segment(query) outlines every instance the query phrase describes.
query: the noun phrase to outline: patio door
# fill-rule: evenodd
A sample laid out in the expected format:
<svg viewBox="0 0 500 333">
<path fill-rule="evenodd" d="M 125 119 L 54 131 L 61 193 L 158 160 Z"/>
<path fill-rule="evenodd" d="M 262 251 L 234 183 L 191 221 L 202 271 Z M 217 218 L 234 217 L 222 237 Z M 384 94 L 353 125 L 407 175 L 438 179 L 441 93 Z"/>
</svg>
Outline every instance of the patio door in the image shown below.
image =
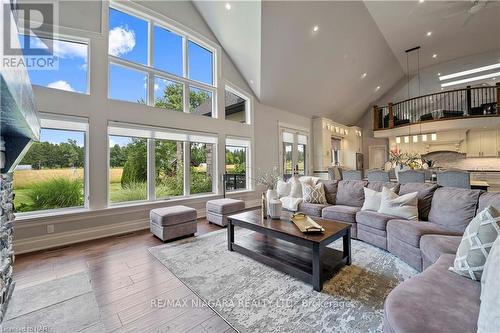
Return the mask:
<svg viewBox="0 0 500 333">
<path fill-rule="evenodd" d="M 280 151 L 281 149 L 280 157 L 281 171 L 284 179 L 288 179 L 293 176 L 294 173 L 300 176 L 307 175 L 308 169 L 308 133 L 306 132 L 288 128 L 280 128 Z"/>
</svg>

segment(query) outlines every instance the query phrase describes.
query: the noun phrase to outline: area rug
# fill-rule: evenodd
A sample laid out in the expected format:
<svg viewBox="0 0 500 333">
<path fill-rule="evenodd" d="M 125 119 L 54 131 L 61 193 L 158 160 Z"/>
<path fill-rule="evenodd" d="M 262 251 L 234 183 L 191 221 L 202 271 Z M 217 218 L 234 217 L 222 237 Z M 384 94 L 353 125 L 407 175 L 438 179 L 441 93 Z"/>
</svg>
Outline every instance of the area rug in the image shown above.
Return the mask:
<svg viewBox="0 0 500 333">
<path fill-rule="evenodd" d="M 383 304 L 388 293 L 401 282 L 414 276 L 417 272 L 399 259 L 387 252 L 360 241 L 352 240 L 352 265 L 343 267 L 334 277 L 324 283 L 322 292 L 313 291 L 312 286 L 238 253 L 227 251 L 227 231 L 221 230 L 198 237 L 186 239 L 173 243 L 150 248 L 150 253 L 158 259 L 185 284 L 235 328 L 240 332 L 382 332 Z M 240 229 L 236 229 L 234 238 L 249 236 L 252 231 Z M 331 244 L 333 248 L 341 249 L 342 244 L 340 240 Z"/>
</svg>

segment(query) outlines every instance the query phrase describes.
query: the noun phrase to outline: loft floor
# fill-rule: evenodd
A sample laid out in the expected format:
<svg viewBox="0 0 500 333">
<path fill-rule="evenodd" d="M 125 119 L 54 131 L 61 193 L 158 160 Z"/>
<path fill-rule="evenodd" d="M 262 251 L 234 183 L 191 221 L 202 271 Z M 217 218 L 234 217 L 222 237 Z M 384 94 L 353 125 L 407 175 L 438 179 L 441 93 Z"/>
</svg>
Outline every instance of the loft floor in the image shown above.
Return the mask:
<svg viewBox="0 0 500 333">
<path fill-rule="evenodd" d="M 174 312 L 171 306 L 159 307 L 151 306 L 151 299 L 195 299 L 199 301 L 198 297 L 146 250 L 150 247 L 163 244 L 146 230 L 121 236 L 116 236 L 77 244 L 62 248 L 17 256 L 14 268 L 14 278 L 16 282 L 16 289 L 35 285 L 82 272 L 87 272 L 91 280 L 91 286 L 95 294 L 102 322 L 107 332 L 142 332 L 158 330 L 177 332 L 235 332 L 224 320 L 208 307 L 196 307 L 197 302 L 187 302 L 188 306 Z M 210 224 L 204 219 L 199 219 L 197 236 L 220 229 L 220 227 Z"/>
</svg>

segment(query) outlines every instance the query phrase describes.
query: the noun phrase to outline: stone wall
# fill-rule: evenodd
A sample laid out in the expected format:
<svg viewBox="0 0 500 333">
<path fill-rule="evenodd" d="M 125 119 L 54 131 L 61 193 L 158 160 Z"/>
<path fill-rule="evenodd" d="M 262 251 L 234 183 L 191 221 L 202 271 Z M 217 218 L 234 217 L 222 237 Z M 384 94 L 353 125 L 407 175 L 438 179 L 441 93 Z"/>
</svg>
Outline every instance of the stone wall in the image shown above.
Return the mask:
<svg viewBox="0 0 500 333">
<path fill-rule="evenodd" d="M 12 173 L 0 175 L 0 211 L 1 213 L 0 220 L 0 288 L 1 292 L 0 297 L 0 322 L 2 321 L 6 311 L 8 303 L 14 287 L 12 277 L 14 258 L 12 244 L 14 221 L 15 217 L 13 211 Z"/>
</svg>

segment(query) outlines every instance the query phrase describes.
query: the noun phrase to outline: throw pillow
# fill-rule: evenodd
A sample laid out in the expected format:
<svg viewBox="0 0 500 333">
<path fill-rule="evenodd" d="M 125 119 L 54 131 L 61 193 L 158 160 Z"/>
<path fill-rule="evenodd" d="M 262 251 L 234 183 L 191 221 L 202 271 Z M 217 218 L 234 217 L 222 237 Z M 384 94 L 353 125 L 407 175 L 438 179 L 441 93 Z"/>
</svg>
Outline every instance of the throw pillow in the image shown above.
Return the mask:
<svg viewBox="0 0 500 333">
<path fill-rule="evenodd" d="M 381 193 L 381 203 L 378 212 L 383 214 L 390 215 L 401 218 L 411 220 L 418 220 L 418 192 L 409 193 L 404 195 L 399 196 L 388 188 L 384 187 Z"/>
<path fill-rule="evenodd" d="M 290 196 L 294 198 L 302 198 L 302 185 L 300 181 L 295 177 L 293 177 L 290 179 L 291 187 Z"/>
<path fill-rule="evenodd" d="M 364 191 L 365 199 L 362 207 L 361 210 L 365 210 L 378 211 L 380 207 L 381 201 L 381 197 L 382 193 L 372 189 L 365 187 L 364 186 Z M 394 191 L 394 187 L 389 190 Z"/>
<path fill-rule="evenodd" d="M 453 267 L 449 267 L 451 271 L 469 278 L 473 280 L 480 280 L 488 254 L 493 243 L 500 233 L 500 212 L 492 206 L 488 206 L 474 217 L 465 230 L 462 240 L 457 251 Z"/>
<path fill-rule="evenodd" d="M 277 188 L 278 198 L 289 196 L 291 191 L 291 186 L 292 186 L 290 182 L 286 182 L 281 180 L 278 180 L 277 184 Z"/>
<path fill-rule="evenodd" d="M 478 322 L 477 324 L 478 328 L 477 332 L 482 333 L 497 332 L 500 325 L 500 279 L 498 278 L 500 275 L 500 237 L 497 237 L 490 250 L 490 252 L 487 258 L 481 280 L 481 299 Z"/>
<path fill-rule="evenodd" d="M 303 198 L 304 202 L 308 203 L 319 204 L 327 204 L 323 184 L 321 183 L 316 184 L 318 185 L 312 186 L 304 182 L 303 187 Z"/>
</svg>

